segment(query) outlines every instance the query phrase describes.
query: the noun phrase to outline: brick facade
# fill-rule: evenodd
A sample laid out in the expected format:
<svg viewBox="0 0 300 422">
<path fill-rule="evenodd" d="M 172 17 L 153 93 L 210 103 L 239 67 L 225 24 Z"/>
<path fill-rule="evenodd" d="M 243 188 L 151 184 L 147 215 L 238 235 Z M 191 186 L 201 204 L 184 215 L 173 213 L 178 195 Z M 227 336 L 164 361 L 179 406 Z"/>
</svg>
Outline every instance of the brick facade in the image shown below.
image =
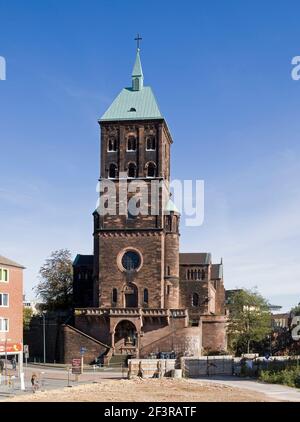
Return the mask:
<svg viewBox="0 0 300 422">
<path fill-rule="evenodd" d="M 79 255 L 74 263 L 75 327 L 82 332 L 110 346 L 111 352 L 145 356 L 153 352 L 165 350 L 177 350 L 178 354 L 199 355 L 204 350 L 226 350 L 226 341 L 223 274 L 221 264 L 213 264 L 209 254 L 179 254 L 179 235 L 180 214 L 165 199 L 165 193 L 169 201 L 168 183 L 170 179 L 170 150 L 173 142 L 166 123 L 162 117 L 139 119 L 101 119 L 100 201 L 107 214 L 94 213 L 94 255 L 89 257 Z M 161 182 L 158 189 L 158 213 L 133 216 L 127 209 L 127 205 L 138 193 L 134 189 L 122 200 L 122 189 L 127 189 L 127 182 L 144 182 L 148 199 L 140 205 L 149 211 L 154 196 L 153 181 Z M 128 259 L 134 267 L 129 269 L 124 263 Z"/>
<path fill-rule="evenodd" d="M 12 346 L 15 344 L 23 344 L 23 273 L 24 267 L 4 257 L 0 256 L 0 293 L 1 297 L 0 302 L 0 345 L 4 346 L 6 340 L 8 346 Z M 8 329 L 7 331 L 5 325 L 4 320 L 8 322 Z"/>
</svg>

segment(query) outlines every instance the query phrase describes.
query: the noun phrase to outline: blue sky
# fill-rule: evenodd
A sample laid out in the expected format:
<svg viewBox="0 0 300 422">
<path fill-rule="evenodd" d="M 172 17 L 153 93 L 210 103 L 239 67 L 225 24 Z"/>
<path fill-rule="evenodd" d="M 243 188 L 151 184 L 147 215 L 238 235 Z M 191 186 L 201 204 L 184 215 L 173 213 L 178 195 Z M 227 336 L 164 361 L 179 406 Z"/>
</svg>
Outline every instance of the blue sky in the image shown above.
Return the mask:
<svg viewBox="0 0 300 422">
<path fill-rule="evenodd" d="M 291 79 L 291 58 L 300 54 L 299 2 L 262 1 L 166 1 L 76 0 L 10 1 L 0 0 L 0 53 L 7 61 L 7 81 L 0 81 L 0 147 L 1 165 L 0 188 L 0 253 L 24 264 L 27 268 L 25 275 L 25 290 L 29 298 L 33 297 L 32 287 L 36 284 L 38 269 L 52 250 L 67 247 L 74 253 L 92 253 L 92 214 L 97 199 L 95 189 L 99 171 L 99 131 L 97 121 L 121 89 L 129 84 L 135 53 L 134 35 L 139 31 L 143 37 L 141 54 L 146 85 L 151 85 L 174 138 L 172 153 L 172 177 L 180 179 L 205 179 L 205 222 L 200 228 L 181 227 L 181 251 L 210 251 L 217 262 L 223 257 L 226 288 L 256 286 L 269 300 L 286 308 L 300 302 L 300 267 L 299 252 L 300 230 L 300 142 L 300 83 Z"/>
</svg>

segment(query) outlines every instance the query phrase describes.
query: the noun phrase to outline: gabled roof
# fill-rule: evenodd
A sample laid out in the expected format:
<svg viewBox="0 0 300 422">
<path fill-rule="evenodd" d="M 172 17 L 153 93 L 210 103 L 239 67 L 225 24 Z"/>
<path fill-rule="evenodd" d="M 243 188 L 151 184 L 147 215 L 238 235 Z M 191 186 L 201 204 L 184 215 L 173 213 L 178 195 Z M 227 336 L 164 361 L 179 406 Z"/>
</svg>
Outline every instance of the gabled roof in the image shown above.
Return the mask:
<svg viewBox="0 0 300 422">
<path fill-rule="evenodd" d="M 0 255 L 0 265 L 4 265 L 18 268 L 24 269 L 26 268 L 22 265 L 17 263 L 16 262 L 9 259 L 5 257 Z"/>
<path fill-rule="evenodd" d="M 94 255 L 77 255 L 73 263 L 73 266 L 76 267 L 85 267 L 92 268 L 93 266 Z"/>
<path fill-rule="evenodd" d="M 209 265 L 211 262 L 211 254 L 209 253 L 180 253 L 179 256 L 179 264 L 182 265 Z"/>
<path fill-rule="evenodd" d="M 111 105 L 103 115 L 100 120 L 100 122 L 108 121 L 131 120 L 164 119 L 160 111 L 155 97 L 151 88 L 152 87 L 144 87 L 140 90 L 134 90 L 131 88 L 124 88 L 116 98 Z"/>
</svg>

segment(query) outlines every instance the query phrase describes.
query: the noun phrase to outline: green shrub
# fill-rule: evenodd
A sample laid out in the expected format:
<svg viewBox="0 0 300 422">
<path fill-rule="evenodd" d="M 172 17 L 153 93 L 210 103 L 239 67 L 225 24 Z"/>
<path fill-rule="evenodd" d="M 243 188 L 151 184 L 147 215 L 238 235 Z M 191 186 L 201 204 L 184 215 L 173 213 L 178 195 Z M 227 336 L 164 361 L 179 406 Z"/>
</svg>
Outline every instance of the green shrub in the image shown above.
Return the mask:
<svg viewBox="0 0 300 422">
<path fill-rule="evenodd" d="M 291 368 L 293 369 L 273 370 L 262 370 L 259 375 L 259 379 L 265 382 L 270 383 L 287 385 L 287 386 L 300 388 L 300 368 Z"/>
</svg>

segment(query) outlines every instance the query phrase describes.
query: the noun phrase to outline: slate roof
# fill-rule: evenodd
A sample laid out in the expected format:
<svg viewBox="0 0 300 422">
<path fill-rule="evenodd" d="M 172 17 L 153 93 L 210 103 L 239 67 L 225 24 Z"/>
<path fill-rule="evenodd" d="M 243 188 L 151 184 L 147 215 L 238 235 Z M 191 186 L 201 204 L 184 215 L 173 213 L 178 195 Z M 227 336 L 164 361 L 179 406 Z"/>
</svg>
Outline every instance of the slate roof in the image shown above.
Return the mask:
<svg viewBox="0 0 300 422">
<path fill-rule="evenodd" d="M 0 255 L 0 265 L 4 265 L 18 268 L 24 269 L 26 268 L 22 265 L 5 257 Z"/>
<path fill-rule="evenodd" d="M 73 263 L 73 266 L 76 267 L 87 267 L 92 268 L 93 266 L 94 255 L 77 255 Z"/>
<path fill-rule="evenodd" d="M 211 254 L 209 253 L 180 253 L 179 256 L 179 264 L 182 265 L 209 265 L 211 262 Z"/>
</svg>

